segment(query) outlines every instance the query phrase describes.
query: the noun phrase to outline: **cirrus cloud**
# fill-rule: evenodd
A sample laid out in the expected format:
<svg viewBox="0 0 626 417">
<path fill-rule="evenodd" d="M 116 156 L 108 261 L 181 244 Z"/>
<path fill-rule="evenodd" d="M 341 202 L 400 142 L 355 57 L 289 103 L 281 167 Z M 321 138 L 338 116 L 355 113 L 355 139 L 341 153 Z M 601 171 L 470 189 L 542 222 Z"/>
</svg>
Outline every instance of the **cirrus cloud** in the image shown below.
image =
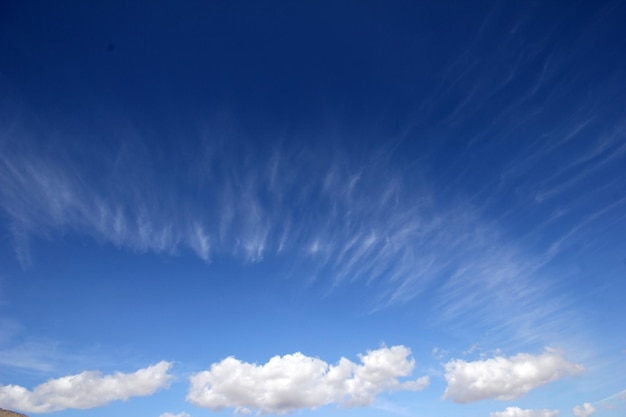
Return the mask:
<svg viewBox="0 0 626 417">
<path fill-rule="evenodd" d="M 497 356 L 493 358 L 471 362 L 467 362 L 463 360 L 452 360 L 445 364 L 445 377 L 448 384 L 443 397 L 445 399 L 451 399 L 458 403 L 468 403 L 487 399 L 510 400 L 521 397 L 533 389 L 566 376 L 578 374 L 584 370 L 584 366 L 567 361 L 556 350 L 548 349 L 543 354 L 535 356 L 525 353 L 521 353 L 511 357 Z"/>
<path fill-rule="evenodd" d="M 423 389 L 429 384 L 429 378 L 425 376 L 415 380 L 401 382 L 398 378 L 407 377 L 413 372 L 414 360 L 409 357 L 411 353 L 410 348 L 401 346 L 385 347 L 359 355 L 361 365 L 342 357 L 336 365 L 331 365 L 318 358 L 306 356 L 301 353 L 273 357 L 263 365 L 243 362 L 233 357 L 229 357 L 211 366 L 210 370 L 197 373 L 190 378 L 191 386 L 187 399 L 195 405 L 216 411 L 225 408 L 234 408 L 235 414 L 248 414 L 252 408 L 263 414 L 267 413 L 284 414 L 300 409 L 308 408 L 313 409 L 333 403 L 340 404 L 346 407 L 370 405 L 380 392 L 406 390 L 415 391 Z"/>
<path fill-rule="evenodd" d="M 45 413 L 69 409 L 87 409 L 102 406 L 112 401 L 129 399 L 130 397 L 150 395 L 161 389 L 168 387 L 172 376 L 168 372 L 172 364 L 164 360 L 154 365 L 139 370 L 133 373 L 125 373 L 117 372 L 113 374 L 103 376 L 100 371 L 86 371 L 79 374 L 52 379 L 36 387 L 31 391 L 21 386 L 15 385 L 0 386 L 0 407 L 32 413 Z"/>
</svg>

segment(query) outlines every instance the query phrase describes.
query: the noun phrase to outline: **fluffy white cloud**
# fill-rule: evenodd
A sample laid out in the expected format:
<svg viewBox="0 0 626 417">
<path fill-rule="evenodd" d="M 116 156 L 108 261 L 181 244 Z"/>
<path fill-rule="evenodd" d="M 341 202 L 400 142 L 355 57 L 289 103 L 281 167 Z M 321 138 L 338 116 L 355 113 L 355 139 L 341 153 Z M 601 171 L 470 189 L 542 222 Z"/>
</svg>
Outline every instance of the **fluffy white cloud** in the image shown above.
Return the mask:
<svg viewBox="0 0 626 417">
<path fill-rule="evenodd" d="M 158 417 L 190 417 L 190 415 L 185 412 L 177 413 L 179 414 L 174 414 L 167 412 L 162 414 Z"/>
<path fill-rule="evenodd" d="M 596 409 L 596 408 L 589 403 L 584 403 L 584 404 L 574 407 L 573 412 L 576 417 L 587 417 L 595 413 Z"/>
<path fill-rule="evenodd" d="M 537 409 L 538 410 L 528 409 L 522 409 L 518 407 L 508 407 L 503 411 L 490 413 L 490 417 L 555 417 L 559 415 L 559 410 Z"/>
<path fill-rule="evenodd" d="M 486 399 L 511 400 L 519 397 L 540 386 L 567 376 L 578 374 L 584 370 L 583 366 L 567 361 L 555 350 L 547 349 L 545 353 L 537 356 L 523 353 L 507 358 L 500 356 L 484 360 L 469 362 L 462 360 L 453 360 L 445 364 L 445 375 L 448 385 L 443 397 L 459 403 L 467 403 Z"/>
<path fill-rule="evenodd" d="M 172 377 L 168 372 L 172 363 L 163 361 L 156 364 L 129 374 L 119 372 L 109 375 L 103 375 L 98 371 L 88 371 L 78 374 L 50 380 L 36 387 L 32 391 L 17 385 L 0 386 L 0 407 L 32 413 L 47 413 L 71 408 L 78 409 L 86 409 L 101 406 L 116 400 L 126 400 L 131 397 L 151 395 L 160 389 L 167 387 Z"/>
<path fill-rule="evenodd" d="M 262 413 L 284 414 L 298 409 L 319 407 L 332 403 L 342 404 L 347 407 L 370 405 L 381 391 L 411 390 L 420 390 L 428 386 L 429 380 L 427 376 L 412 381 L 402 382 L 397 378 L 410 376 L 414 367 L 414 360 L 410 358 L 411 350 L 403 346 L 395 346 L 390 348 L 384 347 L 359 356 L 362 364 L 357 364 L 343 357 L 336 365 L 330 365 L 319 358 L 309 357 L 299 353 L 271 358 L 266 364 L 260 365 L 242 362 L 234 357 L 230 357 L 212 365 L 210 370 L 197 373 L 190 378 L 191 386 L 187 399 L 195 405 L 209 408 L 214 411 L 229 407 L 234 408 L 236 414 L 247 414 L 253 408 Z"/>
</svg>

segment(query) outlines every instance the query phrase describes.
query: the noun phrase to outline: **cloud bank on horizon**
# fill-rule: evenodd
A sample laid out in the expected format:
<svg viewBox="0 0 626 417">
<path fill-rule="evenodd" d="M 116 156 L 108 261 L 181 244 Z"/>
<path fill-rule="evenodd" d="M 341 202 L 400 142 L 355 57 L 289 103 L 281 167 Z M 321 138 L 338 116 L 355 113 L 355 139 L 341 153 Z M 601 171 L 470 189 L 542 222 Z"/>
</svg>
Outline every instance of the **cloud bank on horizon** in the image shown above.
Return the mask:
<svg viewBox="0 0 626 417">
<path fill-rule="evenodd" d="M 282 415 L 305 409 L 317 409 L 334 403 L 348 408 L 370 406 L 379 394 L 403 391 L 422 391 L 430 385 L 429 375 L 410 380 L 415 364 L 410 348 L 400 345 L 373 350 L 359 356 L 360 365 L 343 357 L 333 366 L 318 358 L 306 356 L 301 353 L 274 357 L 264 364 L 245 363 L 231 356 L 211 365 L 210 369 L 192 374 L 189 378 L 189 389 L 186 400 L 192 404 L 215 411 L 230 407 L 237 416 L 252 413 Z M 17 385 L 0 386 L 0 407 L 32 413 L 48 413 L 71 409 L 90 409 L 102 406 L 114 401 L 127 400 L 132 397 L 153 395 L 160 390 L 169 388 L 175 376 L 170 371 L 173 363 L 164 361 L 132 373 L 116 373 L 103 376 L 99 371 L 86 371 L 79 374 L 50 380 L 35 387 L 32 391 Z M 540 355 L 519 354 L 509 358 L 498 357 L 471 362 L 452 360 L 444 365 L 448 385 L 442 398 L 465 403 L 493 398 L 501 400 L 515 399 L 543 385 L 581 372 L 583 366 L 569 362 L 556 352 L 549 350 Z M 517 407 L 508 407 L 505 411 L 492 413 L 491 417 L 555 417 L 559 412 L 555 410 L 523 410 Z M 575 416 L 589 416 L 596 410 L 590 403 L 574 407 Z M 186 411 L 175 415 L 168 412 L 160 416 L 188 417 Z"/>
</svg>

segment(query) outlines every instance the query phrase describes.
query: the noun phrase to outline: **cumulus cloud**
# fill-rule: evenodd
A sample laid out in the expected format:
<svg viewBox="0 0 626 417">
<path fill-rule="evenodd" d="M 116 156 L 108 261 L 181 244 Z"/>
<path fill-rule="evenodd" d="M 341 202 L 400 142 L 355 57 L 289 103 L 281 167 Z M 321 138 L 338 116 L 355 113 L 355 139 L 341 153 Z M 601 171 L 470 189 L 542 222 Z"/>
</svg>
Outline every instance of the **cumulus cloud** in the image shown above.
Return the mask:
<svg viewBox="0 0 626 417">
<path fill-rule="evenodd" d="M 445 364 L 445 375 L 448 385 L 443 397 L 447 399 L 451 399 L 458 403 L 467 403 L 487 399 L 510 400 L 523 396 L 533 389 L 566 376 L 578 374 L 584 370 L 583 366 L 567 361 L 555 350 L 547 349 L 543 354 L 535 356 L 523 353 L 508 358 L 501 356 L 479 361 L 469 362 L 462 360 L 452 360 Z"/>
<path fill-rule="evenodd" d="M 261 413 L 285 414 L 298 409 L 315 408 L 334 403 L 348 407 L 370 405 L 380 392 L 387 391 L 410 390 L 415 391 L 423 389 L 430 383 L 427 376 L 414 380 L 401 382 L 398 378 L 410 376 L 414 367 L 414 360 L 409 357 L 411 353 L 409 348 L 400 345 L 389 348 L 385 347 L 359 355 L 361 365 L 342 357 L 336 365 L 331 365 L 318 358 L 305 356 L 301 353 L 274 357 L 262 365 L 242 362 L 234 357 L 229 357 L 211 366 L 210 370 L 197 373 L 190 378 L 191 386 L 187 399 L 195 405 L 208 408 L 214 411 L 226 408 L 234 408 L 236 414 L 248 414 L 253 408 Z"/>
<path fill-rule="evenodd" d="M 172 377 L 168 372 L 172 363 L 163 361 L 129 374 L 118 372 L 104 376 L 98 371 L 86 371 L 79 374 L 50 380 L 36 387 L 32 391 L 17 385 L 0 386 L 0 407 L 32 413 L 45 413 L 69 409 L 87 409 L 102 406 L 112 401 L 121 400 L 126 400 L 131 397 L 151 395 L 157 391 L 168 386 Z"/>
<path fill-rule="evenodd" d="M 490 417 L 555 417 L 559 415 L 559 410 L 537 409 L 538 410 L 528 409 L 522 409 L 518 407 L 507 407 L 504 411 L 498 412 L 494 412 L 490 413 Z"/>
<path fill-rule="evenodd" d="M 596 412 L 596 408 L 592 405 L 589 403 L 584 403 L 573 408 L 573 412 L 576 417 L 586 417 L 590 416 Z"/>
</svg>

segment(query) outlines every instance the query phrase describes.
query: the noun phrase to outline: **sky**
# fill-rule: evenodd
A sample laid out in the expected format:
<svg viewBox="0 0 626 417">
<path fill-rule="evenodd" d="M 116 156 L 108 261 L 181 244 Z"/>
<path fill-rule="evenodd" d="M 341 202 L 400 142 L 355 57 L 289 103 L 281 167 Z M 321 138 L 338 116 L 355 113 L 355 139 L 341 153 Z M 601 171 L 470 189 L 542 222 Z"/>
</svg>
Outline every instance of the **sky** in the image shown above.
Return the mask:
<svg viewBox="0 0 626 417">
<path fill-rule="evenodd" d="M 0 407 L 32 415 L 67 417 L 189 417 L 247 415 L 333 417 L 617 417 L 626 415 L 626 11 L 625 1 L 285 1 L 265 2 L 7 1 L 0 4 Z"/>
</svg>

